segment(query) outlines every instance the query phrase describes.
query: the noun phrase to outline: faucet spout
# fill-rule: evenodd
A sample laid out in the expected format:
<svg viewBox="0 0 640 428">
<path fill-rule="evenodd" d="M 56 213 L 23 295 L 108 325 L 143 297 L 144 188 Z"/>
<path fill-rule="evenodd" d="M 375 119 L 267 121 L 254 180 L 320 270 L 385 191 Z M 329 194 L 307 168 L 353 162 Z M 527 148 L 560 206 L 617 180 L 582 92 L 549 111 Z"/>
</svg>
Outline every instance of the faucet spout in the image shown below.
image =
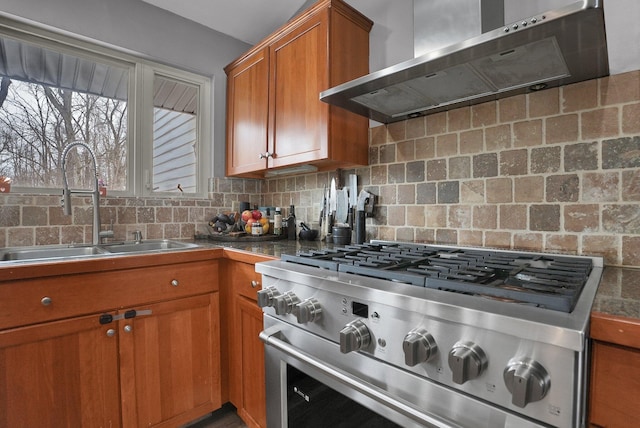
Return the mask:
<svg viewBox="0 0 640 428">
<path fill-rule="evenodd" d="M 63 198 L 62 202 L 64 215 L 71 215 L 71 194 L 90 194 L 92 198 L 93 211 L 92 242 L 94 246 L 99 244 L 100 221 L 99 204 L 99 187 L 97 169 L 97 164 L 95 154 L 89 146 L 82 142 L 73 142 L 66 146 L 63 152 L 62 157 L 63 188 L 62 193 Z M 67 157 L 70 150 L 79 145 L 89 152 L 93 165 L 94 181 L 92 190 L 70 190 L 68 184 L 66 166 Z"/>
</svg>

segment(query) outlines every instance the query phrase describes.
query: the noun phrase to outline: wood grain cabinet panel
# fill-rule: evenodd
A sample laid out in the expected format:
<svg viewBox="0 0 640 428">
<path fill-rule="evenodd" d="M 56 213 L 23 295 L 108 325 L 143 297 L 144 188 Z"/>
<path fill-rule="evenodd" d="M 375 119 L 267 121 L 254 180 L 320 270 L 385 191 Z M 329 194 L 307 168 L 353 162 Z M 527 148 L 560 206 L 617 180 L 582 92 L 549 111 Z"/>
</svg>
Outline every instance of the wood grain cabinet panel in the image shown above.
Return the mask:
<svg viewBox="0 0 640 428">
<path fill-rule="evenodd" d="M 118 352 L 118 339 L 112 327 L 99 324 L 99 317 L 96 315 L 0 331 L 0 427 L 9 428 L 37 427 L 42 428 L 77 427 L 121 427 Z"/>
<path fill-rule="evenodd" d="M 238 414 L 250 428 L 266 427 L 265 373 L 264 362 L 264 347 L 258 336 L 263 328 L 263 316 L 262 311 L 257 305 L 257 293 L 260 289 L 261 275 L 255 272 L 255 264 L 236 261 L 226 260 L 226 277 L 225 286 L 230 290 L 229 297 L 229 321 L 227 326 L 229 341 L 229 399 L 236 406 Z"/>
<path fill-rule="evenodd" d="M 262 311 L 257 307 L 256 302 L 238 296 L 236 303 L 236 322 L 238 326 L 238 333 L 243 338 L 241 352 L 238 356 L 241 362 L 242 382 L 242 406 L 239 410 L 239 415 L 251 427 L 266 427 L 266 400 L 264 354 L 264 346 L 258 336 L 263 328 L 263 318 Z"/>
<path fill-rule="evenodd" d="M 640 409 L 638 405 L 638 397 L 640 393 L 640 350 L 596 341 L 593 345 L 592 353 L 593 357 L 591 374 L 590 413 L 590 423 L 592 427 L 621 428 L 640 427 Z"/>
<path fill-rule="evenodd" d="M 589 410 L 589 426 L 593 428 L 624 428 L 640 426 L 640 408 L 637 403 L 640 395 L 640 324 L 637 319 L 616 316 L 597 312 L 591 314 L 591 329 L 590 334 L 592 339 L 590 379 Z"/>
<path fill-rule="evenodd" d="M 369 32 L 373 23 L 341 0 L 320 0 L 225 68 L 227 75 L 227 175 L 262 178 L 267 170 L 307 164 L 314 165 L 320 170 L 368 165 L 368 119 L 320 101 L 319 92 L 368 73 L 369 51 Z M 258 162 L 260 153 L 266 156 Z"/>
<path fill-rule="evenodd" d="M 151 268 L 140 268 L 116 270 L 104 272 L 63 275 L 14 281 L 0 282 L 0 329 L 42 322 L 105 311 L 162 300 L 168 300 L 216 291 L 218 270 L 217 262 L 209 261 L 194 262 L 162 265 Z M 42 299 L 50 298 L 48 303 Z"/>
<path fill-rule="evenodd" d="M 270 78 L 273 91 L 270 104 L 272 124 L 269 146 L 273 149 L 274 156 L 270 161 L 270 167 L 280 167 L 302 163 L 308 163 L 328 157 L 328 134 L 325 126 L 328 122 L 329 105 L 318 100 L 320 88 L 328 88 L 328 70 L 326 66 L 327 50 L 327 29 L 328 13 L 320 13 L 317 18 L 306 22 L 278 40 L 270 46 L 271 56 L 271 65 Z"/>
<path fill-rule="evenodd" d="M 259 155 L 267 152 L 268 100 L 269 89 L 268 72 L 268 49 L 264 48 L 254 53 L 239 64 L 227 71 L 227 141 L 232 143 L 227 145 L 226 159 L 227 175 L 234 175 L 242 174 L 267 169 L 267 158 Z"/>
<path fill-rule="evenodd" d="M 160 303 L 136 309 L 150 310 L 152 314 L 140 316 L 129 320 L 119 321 L 120 355 L 122 369 L 123 417 L 125 427 L 175 427 L 195 419 L 220 407 L 219 326 L 219 305 L 217 293 Z"/>
<path fill-rule="evenodd" d="M 92 273 L 86 273 L 86 265 L 79 269 L 85 273 L 69 273 L 12 281 L 0 281 L 0 310 L 7 312 L 0 316 L 0 428 L 43 427 L 178 427 L 221 407 L 218 272 L 218 260 L 203 261 L 174 263 Z"/>
</svg>

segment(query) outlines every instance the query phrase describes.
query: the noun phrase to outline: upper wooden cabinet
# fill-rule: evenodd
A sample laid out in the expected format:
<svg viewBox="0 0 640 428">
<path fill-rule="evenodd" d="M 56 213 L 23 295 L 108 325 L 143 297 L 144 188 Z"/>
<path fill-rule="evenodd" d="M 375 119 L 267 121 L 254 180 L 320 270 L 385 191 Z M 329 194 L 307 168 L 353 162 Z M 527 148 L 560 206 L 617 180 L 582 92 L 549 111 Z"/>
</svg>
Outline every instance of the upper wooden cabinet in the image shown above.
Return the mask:
<svg viewBox="0 0 640 428">
<path fill-rule="evenodd" d="M 341 0 L 321 0 L 225 68 L 227 75 L 227 156 L 226 172 L 228 176 L 263 177 L 267 170 L 307 164 L 315 165 L 319 171 L 368 164 L 368 119 L 319 101 L 319 92 L 368 73 L 369 49 L 369 32 L 373 23 Z"/>
</svg>

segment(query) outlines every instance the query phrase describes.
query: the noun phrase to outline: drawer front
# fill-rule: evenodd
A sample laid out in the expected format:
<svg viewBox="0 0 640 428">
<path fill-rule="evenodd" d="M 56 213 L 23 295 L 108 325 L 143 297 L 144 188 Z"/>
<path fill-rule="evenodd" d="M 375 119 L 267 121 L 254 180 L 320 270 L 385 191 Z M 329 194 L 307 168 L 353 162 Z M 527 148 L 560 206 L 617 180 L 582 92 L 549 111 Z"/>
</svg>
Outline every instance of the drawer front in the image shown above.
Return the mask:
<svg viewBox="0 0 640 428">
<path fill-rule="evenodd" d="M 0 329 L 101 312 L 188 296 L 218 291 L 218 261 L 200 261 L 195 262 L 85 274 L 66 275 L 37 279 L 0 283 Z"/>
<path fill-rule="evenodd" d="M 238 294 L 251 299 L 257 302 L 257 293 L 261 288 L 261 275 L 255 272 L 255 265 L 253 264 L 238 262 L 231 262 L 228 274 L 228 279 L 232 286 L 233 293 Z"/>
</svg>

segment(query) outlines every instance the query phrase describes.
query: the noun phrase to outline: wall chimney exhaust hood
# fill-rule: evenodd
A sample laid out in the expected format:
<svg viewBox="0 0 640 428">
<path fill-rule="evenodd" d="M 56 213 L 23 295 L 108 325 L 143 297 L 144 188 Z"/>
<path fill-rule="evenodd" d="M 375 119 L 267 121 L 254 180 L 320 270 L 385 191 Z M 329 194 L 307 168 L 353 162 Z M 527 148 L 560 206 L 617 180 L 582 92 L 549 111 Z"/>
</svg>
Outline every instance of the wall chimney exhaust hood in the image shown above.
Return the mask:
<svg viewBox="0 0 640 428">
<path fill-rule="evenodd" d="M 609 75 L 609 68 L 602 0 L 583 0 L 560 8 L 530 16 L 462 41 L 431 51 L 412 59 L 331 88 L 320 93 L 321 100 L 382 123 L 388 123 L 556 86 L 564 85 Z M 453 11 L 439 19 L 456 19 Z M 431 1 L 435 3 L 446 4 L 450 2 Z"/>
</svg>

